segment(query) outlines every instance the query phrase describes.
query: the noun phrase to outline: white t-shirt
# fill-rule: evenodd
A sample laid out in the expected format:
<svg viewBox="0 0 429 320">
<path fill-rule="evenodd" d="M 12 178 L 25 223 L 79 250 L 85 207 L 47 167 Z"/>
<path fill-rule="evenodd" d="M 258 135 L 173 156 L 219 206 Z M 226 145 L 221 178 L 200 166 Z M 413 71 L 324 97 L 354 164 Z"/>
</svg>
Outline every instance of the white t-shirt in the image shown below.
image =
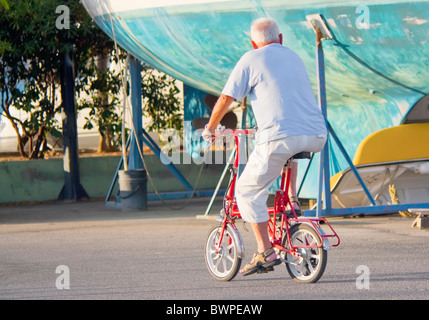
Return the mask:
<svg viewBox="0 0 429 320">
<path fill-rule="evenodd" d="M 327 133 L 325 121 L 316 101 L 304 63 L 296 53 L 278 43 L 272 43 L 256 50 L 250 51 L 243 55 L 233 70 L 221 94 L 230 96 L 239 101 L 249 95 L 258 128 L 257 141 L 261 143 L 294 135 L 318 135 Z"/>
</svg>

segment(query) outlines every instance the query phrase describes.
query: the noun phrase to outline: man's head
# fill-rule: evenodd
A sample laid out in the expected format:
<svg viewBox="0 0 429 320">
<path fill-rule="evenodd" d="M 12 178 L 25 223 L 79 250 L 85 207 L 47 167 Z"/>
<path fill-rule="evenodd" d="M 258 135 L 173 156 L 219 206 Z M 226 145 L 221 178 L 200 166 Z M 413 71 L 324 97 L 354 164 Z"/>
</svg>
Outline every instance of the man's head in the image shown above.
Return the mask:
<svg viewBox="0 0 429 320">
<path fill-rule="evenodd" d="M 254 49 L 260 48 L 268 44 L 273 43 L 278 43 L 282 44 L 282 34 L 279 33 L 279 29 L 277 23 L 273 19 L 267 18 L 260 18 L 253 21 L 251 25 L 251 42 Z"/>
</svg>

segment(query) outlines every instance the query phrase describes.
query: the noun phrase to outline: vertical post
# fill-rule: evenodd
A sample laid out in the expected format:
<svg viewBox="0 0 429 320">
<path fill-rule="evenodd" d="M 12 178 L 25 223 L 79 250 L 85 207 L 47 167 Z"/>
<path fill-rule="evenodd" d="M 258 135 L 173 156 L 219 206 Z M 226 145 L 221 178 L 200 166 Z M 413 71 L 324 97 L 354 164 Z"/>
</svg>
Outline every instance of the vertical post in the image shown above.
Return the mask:
<svg viewBox="0 0 429 320">
<path fill-rule="evenodd" d="M 246 135 L 241 135 L 239 138 L 240 157 L 239 162 L 238 169 L 238 173 L 237 177 L 240 177 L 245 167 L 248 157 L 248 139 Z M 247 116 L 247 97 L 243 97 L 241 105 L 242 113 L 241 128 L 244 129 L 246 128 Z"/>
<path fill-rule="evenodd" d="M 89 197 L 80 183 L 80 176 L 78 162 L 77 131 L 77 127 L 74 88 L 74 80 L 72 54 L 71 49 L 68 49 L 62 53 L 61 76 L 61 92 L 62 100 L 63 132 L 64 154 L 63 162 L 64 164 L 64 177 L 65 183 L 58 197 L 59 200 L 78 200 Z"/>
<path fill-rule="evenodd" d="M 141 74 L 142 68 L 140 63 L 137 58 L 131 56 L 129 67 L 131 87 L 131 94 L 132 114 L 133 128 L 135 131 L 137 137 L 137 141 L 133 131 L 131 134 L 131 142 L 129 156 L 129 170 L 140 169 L 144 168 L 139 149 L 143 152 L 143 135 L 142 100 L 142 96 L 141 83 L 142 79 Z"/>
<path fill-rule="evenodd" d="M 322 216 L 322 207 L 321 205 L 322 191 L 323 193 L 325 214 L 329 214 L 331 210 L 330 176 L 329 159 L 329 138 L 320 154 L 319 177 L 319 191 L 317 205 L 317 217 Z M 316 55 L 317 63 L 318 85 L 319 106 L 325 119 L 327 125 L 327 108 L 326 97 L 325 74 L 324 58 L 322 42 L 322 33 L 319 28 L 315 28 L 316 34 Z"/>
<path fill-rule="evenodd" d="M 129 67 L 131 87 L 132 121 L 131 143 L 128 159 L 129 162 L 127 170 L 118 171 L 121 205 L 123 212 L 130 209 L 147 210 L 147 177 L 142 158 L 143 154 L 143 130 L 142 107 L 141 72 L 142 68 L 140 63 L 135 57 L 131 57 Z"/>
</svg>

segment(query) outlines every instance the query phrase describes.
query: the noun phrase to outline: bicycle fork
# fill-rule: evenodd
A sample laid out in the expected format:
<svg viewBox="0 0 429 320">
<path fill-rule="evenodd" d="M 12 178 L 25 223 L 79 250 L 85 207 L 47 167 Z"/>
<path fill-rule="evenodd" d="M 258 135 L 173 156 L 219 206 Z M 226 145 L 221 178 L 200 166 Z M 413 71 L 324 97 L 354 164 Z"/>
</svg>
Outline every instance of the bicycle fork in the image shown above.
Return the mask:
<svg viewBox="0 0 429 320">
<path fill-rule="evenodd" d="M 236 223 L 231 222 L 225 217 L 222 222 L 219 238 L 215 246 L 215 250 L 218 252 L 222 251 L 221 250 L 221 244 L 225 235 L 225 231 L 227 231 L 230 236 L 229 243 L 229 247 L 234 241 L 237 245 L 237 255 L 240 259 L 244 258 L 244 243 L 242 237 L 237 228 L 235 224 Z"/>
</svg>

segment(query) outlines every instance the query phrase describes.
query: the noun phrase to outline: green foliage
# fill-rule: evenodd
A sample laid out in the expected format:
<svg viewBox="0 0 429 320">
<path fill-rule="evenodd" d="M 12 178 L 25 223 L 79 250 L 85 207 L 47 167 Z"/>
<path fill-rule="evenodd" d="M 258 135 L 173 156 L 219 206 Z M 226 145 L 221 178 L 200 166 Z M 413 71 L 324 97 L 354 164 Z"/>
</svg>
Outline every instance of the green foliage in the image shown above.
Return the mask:
<svg viewBox="0 0 429 320">
<path fill-rule="evenodd" d="M 8 2 L 5 0 L 0 0 L 0 4 L 6 9 L 8 10 L 9 8 Z"/>
<path fill-rule="evenodd" d="M 101 137 L 98 152 L 117 150 L 121 143 L 122 122 L 119 97 L 121 93 L 121 85 L 122 83 L 120 73 L 109 68 L 113 56 L 98 56 L 98 61 L 92 57 L 86 66 L 87 70 L 86 74 L 92 74 L 92 77 L 85 77 L 78 82 L 77 88 L 79 92 L 78 105 L 78 110 L 89 110 L 88 115 L 85 119 L 84 129 L 92 129 L 96 124 Z"/>
<path fill-rule="evenodd" d="M 72 50 L 76 83 L 76 100 L 78 110 L 90 110 L 86 119 L 85 128 L 90 129 L 97 125 L 101 137 L 99 151 L 108 151 L 116 149 L 120 145 L 121 124 L 120 99 L 122 95 L 121 78 L 118 72 L 110 70 L 109 63 L 118 62 L 113 43 L 92 20 L 78 0 L 63 1 L 59 0 L 15 0 L 6 6 L 4 0 L 0 0 L 4 6 L 0 6 L 0 102 L 3 113 L 10 121 L 17 135 L 18 148 L 22 156 L 31 159 L 43 157 L 48 148 L 46 135 L 61 136 L 62 125 L 56 116 L 61 111 L 60 84 L 60 70 L 62 53 Z M 161 131 L 166 128 L 182 129 L 181 105 L 175 80 L 148 67 L 144 67 L 142 89 L 143 93 L 144 115 L 152 119 L 149 130 Z M 57 28 L 56 23 L 61 15 L 56 9 L 65 3 L 69 9 L 70 29 Z M 106 66 L 96 65 L 101 58 L 108 61 Z M 13 109 L 19 111 L 20 118 L 13 116 Z M 123 64 L 125 54 L 121 54 L 119 58 Z"/>
<path fill-rule="evenodd" d="M 151 119 L 153 121 L 148 125 L 148 130 L 151 131 L 161 132 L 166 129 L 173 129 L 181 132 L 183 128 L 183 117 L 179 95 L 180 91 L 176 84 L 176 80 L 173 78 L 165 74 L 157 72 L 156 70 L 146 66 L 143 73 L 142 78 L 143 111 L 143 115 Z"/>
<path fill-rule="evenodd" d="M 56 0 L 15 0 L 10 5 L 9 11 L 0 7 L 0 80 L 1 105 L 4 114 L 10 121 L 17 134 L 19 151 L 23 157 L 32 158 L 42 158 L 47 148 L 47 142 L 46 138 L 48 133 L 58 136 L 61 130 L 61 125 L 55 118 L 61 107 L 59 99 L 61 55 L 66 51 L 73 49 L 74 55 L 75 71 L 78 79 L 88 77 L 86 66 L 88 60 L 95 55 L 111 50 L 113 45 L 109 38 L 98 28 L 77 0 L 67 2 L 70 15 L 70 29 L 57 29 L 56 22 L 59 16 L 55 9 L 60 5 L 64 5 L 64 1 Z M 13 107 L 21 113 L 20 119 L 12 115 Z M 30 148 L 23 148 L 27 144 Z"/>
</svg>

